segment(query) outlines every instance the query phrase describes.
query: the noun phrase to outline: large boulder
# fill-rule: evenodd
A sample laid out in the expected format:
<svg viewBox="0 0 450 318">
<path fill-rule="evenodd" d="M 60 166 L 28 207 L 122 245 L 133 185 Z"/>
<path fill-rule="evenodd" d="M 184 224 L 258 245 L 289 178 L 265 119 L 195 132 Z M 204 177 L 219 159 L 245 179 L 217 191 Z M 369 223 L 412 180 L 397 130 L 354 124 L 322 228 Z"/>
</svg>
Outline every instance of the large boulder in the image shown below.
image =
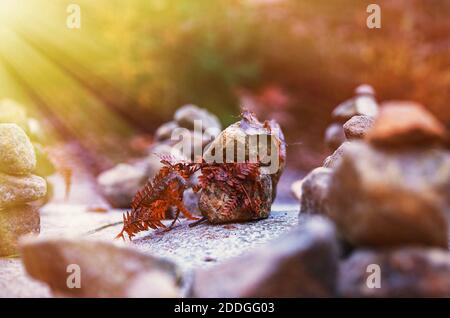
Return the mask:
<svg viewBox="0 0 450 318">
<path fill-rule="evenodd" d="M 422 106 L 413 102 L 397 101 L 384 103 L 379 116 L 375 122 L 373 127 L 367 136 L 369 142 L 378 146 L 397 147 L 408 147 L 416 145 L 418 146 L 422 145 L 427 147 L 432 144 L 445 142 L 446 136 L 446 129 L 435 117 Z"/>
<path fill-rule="evenodd" d="M 23 129 L 16 124 L 8 124 L 0 124 L 0 171 L 11 174 L 24 175 L 32 172 L 36 166 L 36 157 L 33 146 L 27 135 L 25 133 Z"/>
<path fill-rule="evenodd" d="M 303 180 L 302 185 L 300 204 L 300 213 L 317 214 L 322 214 L 327 215 L 329 207 L 328 204 L 328 193 L 332 176 L 332 170 L 328 168 L 320 167 L 310 172 Z"/>
<path fill-rule="evenodd" d="M 338 250 L 333 225 L 328 221 L 319 217 L 314 217 L 287 234 L 252 251 L 211 268 L 198 270 L 194 274 L 194 278 L 190 293 L 191 297 L 209 297 L 213 298 L 248 297 L 254 298 L 275 297 L 329 297 L 335 295 L 337 280 L 337 274 Z"/>
<path fill-rule="evenodd" d="M 0 208 L 2 207 L 14 205 L 20 205 L 29 202 L 41 199 L 46 195 L 47 189 L 47 185 L 46 180 L 36 175 L 18 176 L 9 175 L 0 172 Z"/>
<path fill-rule="evenodd" d="M 23 263 L 30 276 L 46 283 L 56 295 L 72 297 L 170 297 L 177 296 L 181 278 L 179 270 L 172 262 L 143 254 L 133 249 L 121 247 L 106 242 L 83 240 L 76 240 L 64 238 L 42 238 L 24 240 L 21 244 L 21 251 Z M 71 282 L 70 275 L 79 269 L 80 277 L 79 288 L 74 288 L 70 283 L 76 283 L 75 276 Z M 145 281 L 146 285 L 141 284 Z"/>
<path fill-rule="evenodd" d="M 356 252 L 348 259 L 344 261 L 340 269 L 340 281 L 339 285 L 340 295 L 346 297 L 450 297 L 450 255 L 447 250 L 418 248 L 403 248 L 383 251 L 377 251 L 361 250 Z"/>
<path fill-rule="evenodd" d="M 35 207 L 28 205 L 22 205 L 20 206 L 11 207 L 0 209 L 0 256 L 12 256 L 18 254 L 18 242 L 20 238 L 25 235 L 37 235 L 40 231 L 40 216 L 38 211 Z"/>
<path fill-rule="evenodd" d="M 385 246 L 413 244 L 447 247 L 447 232 L 448 228 L 446 214 L 450 216 L 450 152 L 439 149 L 419 149 L 396 152 L 383 151 L 375 149 L 364 143 L 355 141 L 348 146 L 334 172 L 329 192 L 330 216 L 336 223 L 341 235 L 352 244 L 367 246 Z"/>
</svg>

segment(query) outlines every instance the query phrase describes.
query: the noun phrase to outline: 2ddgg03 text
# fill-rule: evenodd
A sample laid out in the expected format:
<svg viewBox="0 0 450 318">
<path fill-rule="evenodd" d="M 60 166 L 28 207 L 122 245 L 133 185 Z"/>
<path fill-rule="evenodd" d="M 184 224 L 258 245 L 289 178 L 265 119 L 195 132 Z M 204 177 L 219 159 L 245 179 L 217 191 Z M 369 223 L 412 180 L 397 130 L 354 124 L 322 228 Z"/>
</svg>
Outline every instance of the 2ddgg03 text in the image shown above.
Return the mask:
<svg viewBox="0 0 450 318">
<path fill-rule="evenodd" d="M 264 312 L 270 313 L 275 311 L 275 307 L 274 303 L 241 303 L 235 302 L 237 303 L 219 303 L 219 305 L 217 309 L 217 312 L 229 313 L 234 312 L 253 312 L 257 313 Z"/>
</svg>

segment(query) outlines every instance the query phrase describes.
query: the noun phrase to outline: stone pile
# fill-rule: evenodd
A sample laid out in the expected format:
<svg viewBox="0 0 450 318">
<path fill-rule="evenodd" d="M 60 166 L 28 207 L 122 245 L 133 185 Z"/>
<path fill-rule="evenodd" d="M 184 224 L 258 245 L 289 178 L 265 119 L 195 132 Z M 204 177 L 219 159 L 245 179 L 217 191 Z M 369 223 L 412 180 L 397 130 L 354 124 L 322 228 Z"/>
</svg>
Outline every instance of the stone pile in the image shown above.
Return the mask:
<svg viewBox="0 0 450 318">
<path fill-rule="evenodd" d="M 319 214 L 329 217 L 336 225 L 340 239 L 355 250 L 348 260 L 344 260 L 341 270 L 340 292 L 345 296 L 450 296 L 450 289 L 446 278 L 450 273 L 450 255 L 448 251 L 450 204 L 450 152 L 446 147 L 448 133 L 443 125 L 422 106 L 412 102 L 394 101 L 382 104 L 378 118 L 363 119 L 358 116 L 351 117 L 344 126 L 349 141 L 344 142 L 324 163 L 324 167 L 317 168 L 303 179 L 300 192 L 301 214 Z M 382 288 L 371 289 L 366 283 L 369 273 L 366 267 L 370 264 L 378 264 L 381 269 Z"/>
<path fill-rule="evenodd" d="M 354 97 L 338 105 L 333 111 L 332 116 L 334 121 L 327 129 L 325 133 L 325 142 L 331 151 L 335 151 L 343 143 L 347 140 L 360 139 L 364 137 L 364 132 L 368 130 L 373 123 L 374 118 L 378 115 L 379 107 L 375 97 L 375 91 L 370 85 L 364 84 L 356 88 Z"/>
<path fill-rule="evenodd" d="M 47 183 L 43 178 L 34 174 L 36 169 L 36 154 L 33 146 L 29 138 L 23 129 L 19 125 L 12 123 L 0 123 L 0 256 L 17 255 L 17 244 L 19 237 L 28 234 L 39 233 L 40 229 L 40 218 L 37 206 L 32 203 L 46 196 L 47 189 Z"/>
<path fill-rule="evenodd" d="M 221 125 L 217 117 L 206 110 L 193 105 L 186 105 L 181 107 L 175 112 L 173 120 L 160 126 L 155 133 L 156 142 L 150 148 L 146 157 L 131 163 L 121 163 L 109 170 L 105 171 L 98 176 L 97 180 L 100 190 L 112 207 L 119 208 L 128 208 L 135 194 L 145 183 L 149 179 L 153 178 L 162 166 L 160 159 L 156 154 L 163 155 L 171 155 L 182 160 L 193 159 L 195 153 L 200 153 L 212 139 L 220 133 L 221 129 Z M 190 198 L 194 197 L 192 190 L 187 190 L 184 195 Z M 197 205 L 198 198 L 192 205 Z"/>
</svg>

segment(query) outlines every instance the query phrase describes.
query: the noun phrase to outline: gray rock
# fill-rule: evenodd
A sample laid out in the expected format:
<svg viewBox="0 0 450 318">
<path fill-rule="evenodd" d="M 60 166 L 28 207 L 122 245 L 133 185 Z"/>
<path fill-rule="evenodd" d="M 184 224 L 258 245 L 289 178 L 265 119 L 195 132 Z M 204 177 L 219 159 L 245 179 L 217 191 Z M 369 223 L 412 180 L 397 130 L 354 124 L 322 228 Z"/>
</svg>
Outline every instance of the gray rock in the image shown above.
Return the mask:
<svg viewBox="0 0 450 318">
<path fill-rule="evenodd" d="M 405 248 L 386 251 L 375 251 L 361 250 L 356 252 L 347 260 L 342 265 L 340 271 L 340 279 L 339 288 L 341 296 L 348 297 L 450 297 L 450 255 L 447 250 L 435 249 L 413 248 Z M 373 275 L 379 270 L 380 276 L 380 288 L 370 288 L 375 286 L 370 285 L 377 283 Z"/>
<path fill-rule="evenodd" d="M 118 208 L 125 208 L 129 207 L 133 198 L 138 190 L 144 185 L 148 178 L 147 170 L 128 164 L 119 164 L 113 168 L 102 173 L 98 176 L 97 181 L 101 192 L 112 206 Z"/>
<path fill-rule="evenodd" d="M 341 159 L 346 150 L 351 144 L 352 143 L 347 141 L 342 144 L 333 154 L 329 156 L 324 160 L 323 167 L 334 169 L 337 165 L 338 166 Z"/>
<path fill-rule="evenodd" d="M 219 298 L 240 297 L 329 297 L 335 294 L 337 275 L 338 250 L 333 226 L 330 222 L 319 217 L 313 217 L 312 219 L 279 238 L 239 257 L 229 260 L 209 269 L 196 271 L 190 294 L 194 297 L 215 297 Z"/>
<path fill-rule="evenodd" d="M 46 180 L 36 175 L 20 176 L 16 176 L 0 173 L 0 208 L 5 206 L 18 205 L 37 200 L 42 198 L 46 195 L 47 189 L 47 185 Z"/>
<path fill-rule="evenodd" d="M 340 145 L 346 141 L 344 130 L 341 124 L 337 123 L 333 123 L 335 124 L 332 124 L 326 129 L 325 134 L 325 143 L 330 150 L 335 151 Z"/>
<path fill-rule="evenodd" d="M 344 124 L 343 128 L 347 139 L 363 139 L 367 133 L 372 127 L 374 122 L 374 118 L 369 116 L 359 115 L 360 116 L 355 116 L 350 119 Z"/>
<path fill-rule="evenodd" d="M 332 174 L 332 170 L 328 168 L 320 167 L 310 172 L 304 179 L 302 183 L 302 193 L 300 203 L 300 213 L 317 214 L 322 214 L 327 215 L 329 207 L 328 204 L 328 193 L 330 185 Z"/>
<path fill-rule="evenodd" d="M 19 206 L 4 208 L 0 211 L 0 256 L 12 256 L 18 254 L 18 244 L 19 238 L 25 235 L 29 235 L 38 234 L 40 231 L 40 216 L 38 211 L 35 207 L 28 205 Z"/>
<path fill-rule="evenodd" d="M 448 228 L 446 214 L 450 216 L 450 153 L 444 150 L 436 149 L 420 150 L 420 149 L 397 152 L 390 152 L 377 150 L 364 143 L 355 141 L 348 147 L 334 171 L 329 192 L 329 202 L 331 207 L 329 215 L 335 221 L 340 232 L 346 240 L 355 245 L 376 246 L 387 246 L 411 244 L 447 247 L 447 232 Z"/>
<path fill-rule="evenodd" d="M 29 275 L 48 284 L 55 294 L 70 297 L 141 297 L 150 295 L 162 297 L 172 295 L 168 288 L 179 286 L 181 278 L 179 271 L 172 262 L 143 254 L 133 249 L 121 247 L 107 242 L 82 240 L 75 240 L 58 237 L 58 238 L 44 238 L 29 240 L 24 240 L 21 244 L 21 252 L 24 265 Z M 80 268 L 81 288 L 69 288 L 67 284 L 71 272 L 67 272 L 70 264 L 76 264 Z M 139 285 L 139 278 L 144 278 L 147 283 L 147 290 Z M 155 274 L 164 273 L 164 279 L 155 279 Z"/>
<path fill-rule="evenodd" d="M 175 121 L 172 121 L 165 123 L 158 128 L 155 133 L 155 136 L 156 140 L 160 142 L 163 141 L 170 139 L 174 130 L 175 129 L 179 127 L 179 126 Z"/>
<path fill-rule="evenodd" d="M 261 188 L 262 190 L 252 193 L 250 185 L 246 184 L 244 186 L 253 199 L 257 198 L 262 202 L 258 207 L 258 213 L 247 209 L 240 205 L 236 206 L 233 210 L 229 211 L 225 210 L 225 205 L 230 199 L 228 193 L 214 183 L 208 188 L 201 191 L 198 206 L 203 216 L 207 217 L 209 222 L 215 224 L 234 222 L 238 222 L 262 219 L 269 217 L 272 201 L 272 182 L 269 175 L 260 175 Z"/>
<path fill-rule="evenodd" d="M 22 128 L 15 124 L 0 124 L 0 171 L 11 174 L 21 175 L 30 173 L 36 168 L 36 158 L 33 146 L 29 139 Z"/>
<path fill-rule="evenodd" d="M 202 131 L 211 130 L 217 130 L 220 132 L 222 128 L 220 122 L 217 117 L 206 110 L 195 105 L 189 104 L 183 106 L 178 109 L 174 115 L 174 120 L 182 127 L 193 130 L 195 121 L 200 119 L 202 126 Z"/>
</svg>

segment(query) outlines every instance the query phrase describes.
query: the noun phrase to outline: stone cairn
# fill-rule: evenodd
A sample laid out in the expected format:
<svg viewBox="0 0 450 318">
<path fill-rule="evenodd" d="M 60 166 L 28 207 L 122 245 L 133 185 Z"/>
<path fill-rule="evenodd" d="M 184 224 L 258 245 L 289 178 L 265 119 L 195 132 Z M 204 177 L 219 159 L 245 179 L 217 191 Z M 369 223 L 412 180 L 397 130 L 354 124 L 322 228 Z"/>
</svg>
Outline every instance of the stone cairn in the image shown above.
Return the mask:
<svg viewBox="0 0 450 318">
<path fill-rule="evenodd" d="M 41 143 L 43 139 L 43 133 L 36 119 L 27 117 L 25 107 L 10 99 L 0 100 L 0 256 L 9 256 L 17 254 L 17 243 L 20 236 L 27 234 L 40 233 L 40 218 L 38 208 L 46 200 L 47 188 L 47 181 L 43 178 L 54 172 L 54 168 L 47 156 Z"/>
<path fill-rule="evenodd" d="M 356 97 L 338 106 L 333 113 L 335 118 L 348 119 L 343 126 L 345 138 L 335 152 L 325 160 L 323 166 L 315 169 L 293 187 L 301 204 L 300 215 L 322 215 L 332 220 L 337 228 L 339 239 L 347 248 L 347 259 L 341 260 L 339 295 L 353 297 L 443 296 L 450 297 L 450 255 L 448 250 L 450 206 L 450 153 L 447 146 L 448 134 L 445 127 L 421 105 L 406 101 L 394 101 L 382 103 L 379 111 L 374 102 L 363 104 L 361 99 L 374 98 L 373 90 L 365 86 L 359 86 Z M 370 265 L 375 272 L 379 268 L 381 288 L 367 282 L 371 273 Z M 361 87 L 365 88 L 365 95 L 361 95 Z M 366 96 L 370 90 L 370 98 Z"/>
<path fill-rule="evenodd" d="M 7 256 L 17 254 L 17 243 L 20 236 L 33 233 L 39 233 L 40 229 L 40 218 L 38 210 L 31 202 L 41 199 L 46 195 L 47 189 L 47 185 L 45 179 L 34 174 L 36 167 L 36 155 L 32 143 L 22 128 L 15 124 L 0 123 L 0 256 Z"/>
<path fill-rule="evenodd" d="M 190 147 L 191 155 L 194 154 L 195 147 L 200 147 L 204 149 L 222 129 L 220 122 L 217 117 L 206 110 L 197 106 L 189 104 L 181 107 L 175 112 L 173 120 L 164 124 L 157 129 L 155 136 L 156 142 L 149 148 L 147 157 L 135 161 L 131 163 L 121 163 L 109 170 L 105 171 L 98 176 L 97 182 L 103 195 L 113 208 L 128 208 L 135 194 L 145 183 L 149 178 L 153 178 L 162 166 L 160 159 L 156 154 L 169 154 L 180 159 L 187 159 L 185 155 L 177 146 L 186 147 Z M 185 201 L 188 209 L 198 210 L 197 205 L 198 198 L 191 189 L 185 192 Z M 185 138 L 186 143 L 178 144 L 182 136 L 173 136 L 178 139 L 173 141 L 172 134 L 178 128 L 185 128 L 187 133 L 191 139 Z M 194 131 L 195 123 L 197 120 L 202 122 L 202 134 L 198 131 Z"/>
</svg>

